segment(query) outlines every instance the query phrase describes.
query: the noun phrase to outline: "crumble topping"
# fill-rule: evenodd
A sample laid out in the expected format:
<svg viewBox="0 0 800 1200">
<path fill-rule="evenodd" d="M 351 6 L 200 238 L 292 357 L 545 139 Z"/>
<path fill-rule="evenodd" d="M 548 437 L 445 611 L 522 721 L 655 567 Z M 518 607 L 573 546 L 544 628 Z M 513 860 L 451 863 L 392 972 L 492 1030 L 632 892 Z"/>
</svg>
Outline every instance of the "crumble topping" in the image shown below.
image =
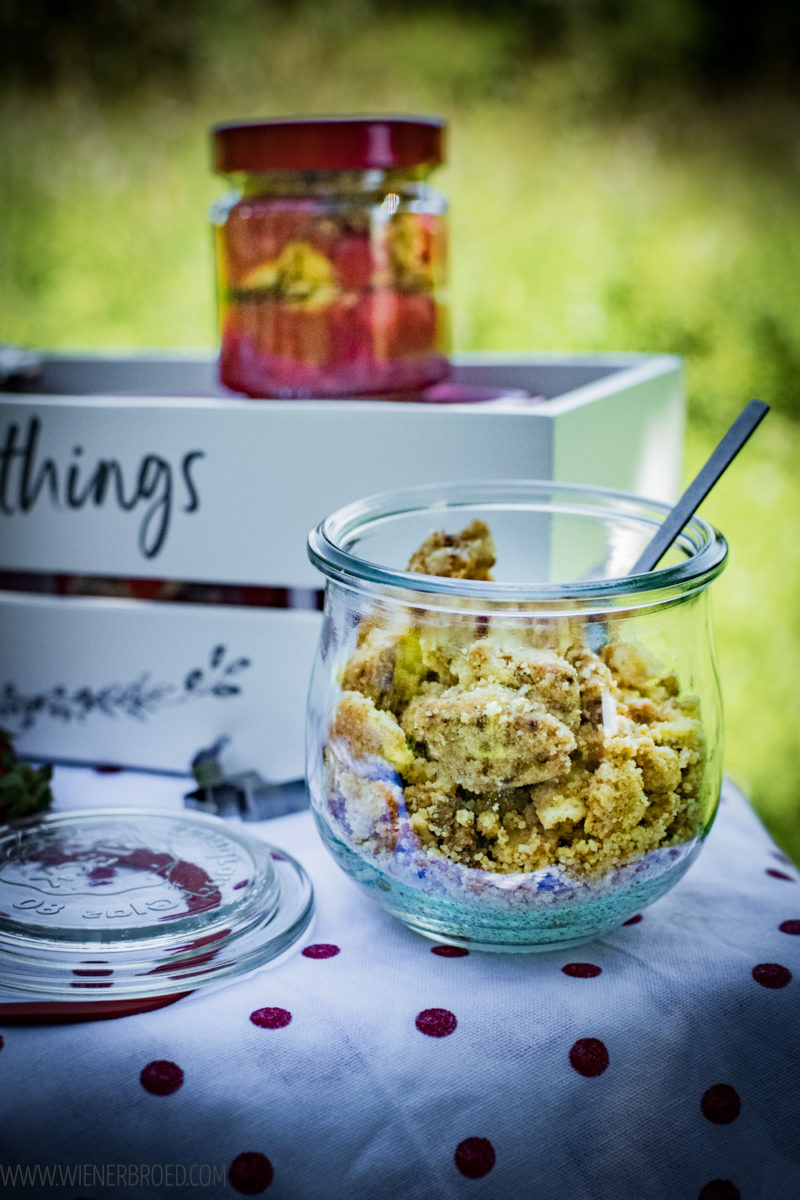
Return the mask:
<svg viewBox="0 0 800 1200">
<path fill-rule="evenodd" d="M 618 640 L 610 623 L 601 638 L 589 619 L 495 619 L 465 613 L 419 613 L 416 621 L 373 617 L 362 621 L 355 650 L 342 671 L 342 691 L 324 757 L 330 808 L 357 846 L 368 852 L 392 852 L 405 837 L 443 859 L 494 873 L 532 872 L 555 864 L 574 874 L 605 872 L 659 847 L 673 846 L 697 836 L 702 826 L 702 786 L 706 751 L 697 698 L 683 694 L 675 675 L 661 672 L 634 643 Z M 460 578 L 489 579 L 495 556 L 489 528 L 476 520 L 459 535 L 434 534 L 414 553 L 407 570 Z"/>
</svg>

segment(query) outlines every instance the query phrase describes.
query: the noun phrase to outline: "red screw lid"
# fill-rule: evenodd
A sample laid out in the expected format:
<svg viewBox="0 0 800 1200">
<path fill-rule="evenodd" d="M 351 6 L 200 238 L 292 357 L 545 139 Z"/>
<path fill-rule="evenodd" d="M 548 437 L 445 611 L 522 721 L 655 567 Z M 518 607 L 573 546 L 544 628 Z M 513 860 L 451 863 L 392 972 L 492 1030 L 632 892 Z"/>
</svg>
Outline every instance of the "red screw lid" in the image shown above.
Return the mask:
<svg viewBox="0 0 800 1200">
<path fill-rule="evenodd" d="M 388 168 L 428 164 L 433 165 L 443 162 L 445 122 L 440 118 L 431 116 L 339 116 L 335 117 L 308 117 L 232 123 L 215 126 L 212 131 L 214 169 L 221 174 L 275 170 L 306 170 Z"/>
</svg>

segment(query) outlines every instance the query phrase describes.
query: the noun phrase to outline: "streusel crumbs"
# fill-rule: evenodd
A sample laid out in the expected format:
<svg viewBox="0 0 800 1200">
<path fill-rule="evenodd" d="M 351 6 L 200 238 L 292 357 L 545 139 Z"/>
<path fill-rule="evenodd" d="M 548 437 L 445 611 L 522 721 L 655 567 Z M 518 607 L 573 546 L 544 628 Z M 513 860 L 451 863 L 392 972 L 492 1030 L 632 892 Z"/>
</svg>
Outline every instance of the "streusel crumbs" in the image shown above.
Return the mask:
<svg viewBox="0 0 800 1200">
<path fill-rule="evenodd" d="M 331 805 L 347 825 L 354 843 L 377 852 L 394 849 L 404 815 L 420 845 L 452 862 L 497 873 L 531 872 L 555 863 L 574 873 L 603 872 L 658 848 L 688 841 L 702 825 L 702 782 L 706 747 L 696 698 L 683 695 L 673 674 L 660 674 L 633 644 L 612 639 L 596 651 L 587 645 L 590 625 L 581 620 L 493 622 L 464 613 L 451 618 L 421 613 L 419 623 L 391 626 L 386 619 L 363 621 L 355 650 L 342 673 L 342 689 L 325 759 Z M 495 553 L 486 525 L 476 521 L 460 535 L 433 535 L 414 555 L 407 569 L 488 580 Z"/>
</svg>

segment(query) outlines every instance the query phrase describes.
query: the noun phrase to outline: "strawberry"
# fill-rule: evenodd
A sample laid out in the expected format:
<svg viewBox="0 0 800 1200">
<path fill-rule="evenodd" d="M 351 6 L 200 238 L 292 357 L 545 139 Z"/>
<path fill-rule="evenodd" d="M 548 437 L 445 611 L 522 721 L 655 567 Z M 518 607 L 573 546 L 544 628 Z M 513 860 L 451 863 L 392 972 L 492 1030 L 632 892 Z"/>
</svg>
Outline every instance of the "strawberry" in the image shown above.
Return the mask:
<svg viewBox="0 0 800 1200">
<path fill-rule="evenodd" d="M 50 787 L 52 767 L 48 765 L 38 769 L 19 761 L 15 755 L 9 734 L 0 727 L 0 822 L 6 822 L 44 810 L 49 807 L 53 799 Z"/>
<path fill-rule="evenodd" d="M 436 348 L 437 326 L 437 312 L 435 302 L 430 295 L 389 291 L 376 292 L 371 298 L 371 331 L 376 359 L 394 361 L 434 352 Z"/>
<path fill-rule="evenodd" d="M 331 256 L 339 286 L 344 291 L 360 292 L 369 289 L 379 266 L 376 256 L 376 251 L 367 234 L 343 234 L 334 244 Z"/>
</svg>

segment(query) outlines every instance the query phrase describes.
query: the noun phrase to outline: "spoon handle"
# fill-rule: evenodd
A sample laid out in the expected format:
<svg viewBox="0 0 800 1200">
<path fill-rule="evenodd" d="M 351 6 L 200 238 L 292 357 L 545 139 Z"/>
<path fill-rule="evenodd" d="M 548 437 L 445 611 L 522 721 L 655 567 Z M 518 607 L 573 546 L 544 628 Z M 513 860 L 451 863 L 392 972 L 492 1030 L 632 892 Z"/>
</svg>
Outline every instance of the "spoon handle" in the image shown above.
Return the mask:
<svg viewBox="0 0 800 1200">
<path fill-rule="evenodd" d="M 769 411 L 769 406 L 762 401 L 751 400 L 722 439 L 705 464 L 659 527 L 656 533 L 630 571 L 630 575 L 642 574 L 653 570 L 734 458 Z"/>
</svg>

